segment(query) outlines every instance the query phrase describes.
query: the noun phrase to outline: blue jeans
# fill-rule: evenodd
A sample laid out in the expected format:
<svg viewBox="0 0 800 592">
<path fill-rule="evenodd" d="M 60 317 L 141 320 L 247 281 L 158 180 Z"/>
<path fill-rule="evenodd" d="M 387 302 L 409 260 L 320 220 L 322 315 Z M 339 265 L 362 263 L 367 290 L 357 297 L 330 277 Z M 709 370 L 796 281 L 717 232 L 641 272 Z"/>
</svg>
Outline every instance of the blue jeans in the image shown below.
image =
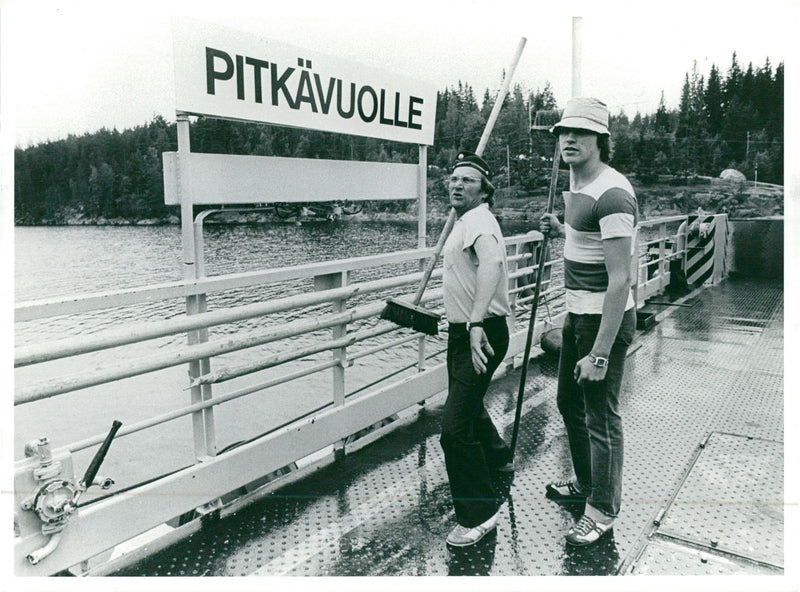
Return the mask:
<svg viewBox="0 0 800 592">
<path fill-rule="evenodd" d="M 562 347 L 560 356 L 557 404 L 566 426 L 572 461 L 579 488 L 589 492 L 586 502 L 610 517 L 616 517 L 620 511 L 623 456 L 623 437 L 622 422 L 619 413 L 619 393 L 627 350 L 633 339 L 636 328 L 636 310 L 632 308 L 625 312 L 611 351 L 605 380 L 595 382 L 585 381 L 581 387 L 575 380 L 573 372 L 578 361 L 591 352 L 600 325 L 601 315 L 567 313 L 562 332 Z"/>
<path fill-rule="evenodd" d="M 491 381 L 491 377 L 505 356 L 509 343 L 509 334 L 505 317 L 491 317 L 484 320 L 484 331 L 495 353 L 487 361 L 487 372 L 481 375 L 476 373 L 472 364 L 470 343 L 465 324 L 451 323 L 449 328 L 447 357 L 448 379 L 448 395 L 445 403 L 440 441 L 445 455 L 445 463 L 457 520 L 460 525 L 471 528 L 484 522 L 496 512 L 502 501 L 492 482 L 491 470 L 510 461 L 510 450 L 501 437 L 486 410 L 483 401 Z"/>
</svg>

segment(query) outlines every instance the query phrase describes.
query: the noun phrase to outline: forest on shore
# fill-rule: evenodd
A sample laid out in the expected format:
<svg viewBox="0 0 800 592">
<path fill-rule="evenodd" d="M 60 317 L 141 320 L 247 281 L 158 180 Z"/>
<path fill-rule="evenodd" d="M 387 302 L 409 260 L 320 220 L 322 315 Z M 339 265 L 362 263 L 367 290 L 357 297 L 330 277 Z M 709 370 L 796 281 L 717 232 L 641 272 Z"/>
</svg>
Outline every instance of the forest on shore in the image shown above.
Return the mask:
<svg viewBox="0 0 800 592">
<path fill-rule="evenodd" d="M 697 64 L 685 75 L 679 107 L 668 110 L 663 94 L 656 113 L 628 115 L 621 110 L 611 115 L 613 150 L 610 164 L 631 177 L 638 194 L 648 196 L 648 188 L 681 187 L 668 201 L 671 208 L 686 214 L 699 203 L 694 193 L 710 196 L 700 204 L 745 216 L 780 213 L 774 199 L 765 206 L 751 200 L 743 182 L 720 189 L 690 189 L 731 168 L 742 172 L 748 180 L 784 185 L 784 63 L 773 66 L 767 58 L 763 66 L 742 68 L 735 53 L 725 74 L 714 64 L 706 76 L 698 71 Z M 148 123 L 125 130 L 108 129 L 15 149 L 14 207 L 16 225 L 136 223 L 174 223 L 179 208 L 165 205 L 161 153 L 177 150 L 176 124 L 158 115 Z M 192 119 L 190 126 L 191 150 L 196 152 L 391 162 L 418 162 L 417 146 L 368 138 L 202 117 Z M 554 140 L 548 133 L 529 131 L 536 113 L 560 108 L 548 83 L 534 92 L 514 84 L 505 101 L 484 156 L 495 171 L 499 207 L 535 197 L 548 185 Z M 458 150 L 474 150 L 493 106 L 494 94 L 486 88 L 480 103 L 474 89 L 464 81 L 438 92 L 435 143 L 428 150 L 428 198 L 433 210 L 446 205 L 445 175 Z M 408 203 L 368 202 L 363 212 L 400 213 Z"/>
</svg>

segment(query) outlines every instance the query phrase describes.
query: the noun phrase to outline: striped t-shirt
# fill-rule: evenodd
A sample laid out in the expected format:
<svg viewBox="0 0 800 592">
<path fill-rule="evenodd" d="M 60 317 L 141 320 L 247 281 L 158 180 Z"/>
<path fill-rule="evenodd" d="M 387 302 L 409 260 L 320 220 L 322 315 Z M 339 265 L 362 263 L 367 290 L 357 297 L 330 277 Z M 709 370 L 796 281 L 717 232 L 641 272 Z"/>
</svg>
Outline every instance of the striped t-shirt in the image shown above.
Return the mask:
<svg viewBox="0 0 800 592">
<path fill-rule="evenodd" d="M 630 237 L 632 253 L 635 246 L 635 235 L 638 222 L 638 208 L 633 188 L 627 179 L 613 168 L 608 167 L 593 181 L 579 191 L 564 192 L 566 241 L 564 245 L 566 301 L 567 311 L 578 314 L 601 314 L 608 283 L 602 240 L 620 237 Z M 629 291 L 626 310 L 634 306 L 633 298 Z"/>
</svg>

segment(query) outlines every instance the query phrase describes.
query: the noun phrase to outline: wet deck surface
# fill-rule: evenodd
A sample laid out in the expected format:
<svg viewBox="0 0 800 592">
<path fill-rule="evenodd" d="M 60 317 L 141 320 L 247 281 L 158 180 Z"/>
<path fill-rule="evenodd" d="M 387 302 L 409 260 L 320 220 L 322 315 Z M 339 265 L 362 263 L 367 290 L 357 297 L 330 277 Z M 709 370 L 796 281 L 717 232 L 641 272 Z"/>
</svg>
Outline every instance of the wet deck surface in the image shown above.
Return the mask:
<svg viewBox="0 0 800 592">
<path fill-rule="evenodd" d="M 516 472 L 498 479 L 506 495 L 496 533 L 470 549 L 450 550 L 443 541 L 455 522 L 439 439 L 441 401 L 431 401 L 417 419 L 338 462 L 233 514 L 208 524 L 188 538 L 114 575 L 163 576 L 304 576 L 462 575 L 755 574 L 783 573 L 783 284 L 759 280 L 728 280 L 675 308 L 650 330 L 638 334 L 627 363 L 621 406 L 626 444 L 622 512 L 613 530 L 591 547 L 576 549 L 565 544 L 563 534 L 583 508 L 565 507 L 544 498 L 544 486 L 550 480 L 571 476 L 566 434 L 555 404 L 556 359 L 544 354 L 530 363 L 516 458 Z M 494 381 L 486 401 L 490 413 L 510 440 L 519 375 L 518 369 Z"/>
</svg>

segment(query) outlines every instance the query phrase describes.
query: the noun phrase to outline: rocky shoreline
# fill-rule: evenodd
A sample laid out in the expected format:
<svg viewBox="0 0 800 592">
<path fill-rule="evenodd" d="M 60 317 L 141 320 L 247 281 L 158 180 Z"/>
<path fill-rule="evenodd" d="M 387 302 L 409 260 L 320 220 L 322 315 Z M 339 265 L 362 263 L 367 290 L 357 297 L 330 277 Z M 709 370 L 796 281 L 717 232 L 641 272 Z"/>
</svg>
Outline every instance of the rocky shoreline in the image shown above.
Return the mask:
<svg viewBox="0 0 800 592">
<path fill-rule="evenodd" d="M 706 178 L 699 184 L 678 185 L 662 184 L 637 187 L 640 211 L 643 219 L 684 214 L 701 208 L 706 212 L 729 213 L 734 219 L 783 216 L 784 186 L 767 184 L 733 183 L 727 180 Z M 15 226 L 151 226 L 180 225 L 180 218 L 175 213 L 155 218 L 133 219 L 86 216 L 79 208 L 63 208 L 50 217 L 37 220 L 16 219 Z M 546 195 L 531 196 L 514 187 L 499 189 L 496 195 L 498 203 L 493 209 L 497 217 L 509 221 L 536 222 L 544 208 Z M 219 213 L 206 219 L 205 225 L 226 224 L 276 224 L 297 223 L 293 218 L 281 219 L 270 210 L 249 212 L 233 211 Z M 360 213 L 343 217 L 345 221 L 364 221 L 413 223 L 417 221 L 416 204 L 410 201 L 402 212 L 382 211 L 369 205 Z M 428 195 L 428 222 L 443 222 L 447 216 L 445 197 Z M 311 218 L 316 221 L 325 221 L 324 215 Z"/>
<path fill-rule="evenodd" d="M 67 216 L 43 220 L 33 223 L 17 220 L 15 226 L 178 226 L 182 222 L 178 216 L 171 215 L 163 218 L 150 218 L 138 220 L 119 218 L 96 218 L 81 216 Z M 295 218 L 283 219 L 271 214 L 260 213 L 232 212 L 223 216 L 218 215 L 205 221 L 205 225 L 288 224 L 295 223 Z M 364 212 L 346 217 L 338 222 L 384 222 L 417 223 L 416 212 Z M 500 219 L 523 222 L 538 219 L 532 210 L 515 208 L 495 208 L 494 213 Z M 447 218 L 447 212 L 438 210 L 428 212 L 427 218 L 428 222 L 443 223 Z M 326 221 L 321 217 L 315 217 L 307 221 Z"/>
</svg>

